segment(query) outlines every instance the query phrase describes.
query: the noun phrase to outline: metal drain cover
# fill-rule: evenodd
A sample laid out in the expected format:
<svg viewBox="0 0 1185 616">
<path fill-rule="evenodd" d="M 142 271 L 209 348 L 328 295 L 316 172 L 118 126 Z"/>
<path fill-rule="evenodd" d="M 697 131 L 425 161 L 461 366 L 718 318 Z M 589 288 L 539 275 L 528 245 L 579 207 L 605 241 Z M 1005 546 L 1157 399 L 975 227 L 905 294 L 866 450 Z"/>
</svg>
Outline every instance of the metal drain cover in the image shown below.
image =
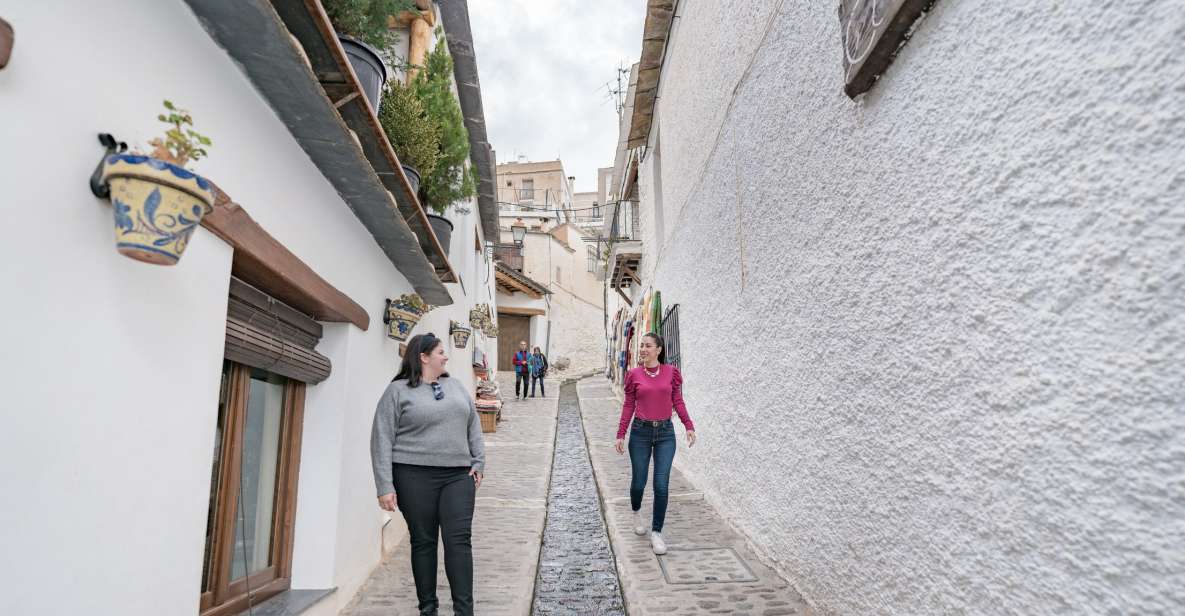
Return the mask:
<svg viewBox="0 0 1185 616">
<path fill-rule="evenodd" d="M 741 558 L 730 548 L 704 548 L 706 549 L 672 550 L 662 556 L 658 557 L 661 568 L 668 584 L 696 584 L 746 582 L 758 581 L 756 577 Z"/>
</svg>

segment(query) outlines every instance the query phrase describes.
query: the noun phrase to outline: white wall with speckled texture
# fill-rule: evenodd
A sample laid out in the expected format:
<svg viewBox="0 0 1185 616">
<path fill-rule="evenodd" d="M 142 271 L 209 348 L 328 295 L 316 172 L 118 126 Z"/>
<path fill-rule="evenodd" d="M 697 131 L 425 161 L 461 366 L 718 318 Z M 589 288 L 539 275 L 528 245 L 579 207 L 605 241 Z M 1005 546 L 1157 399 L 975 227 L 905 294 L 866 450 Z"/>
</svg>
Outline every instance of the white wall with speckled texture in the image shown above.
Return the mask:
<svg viewBox="0 0 1185 616">
<path fill-rule="evenodd" d="M 679 303 L 686 396 L 702 440 L 675 460 L 800 591 L 825 614 L 1168 614 L 1185 612 L 1185 13 L 1179 0 L 939 2 L 881 81 L 858 103 L 843 96 L 836 2 L 754 2 L 727 12 L 693 1 L 682 2 L 667 59 L 657 113 L 665 238 L 648 238 L 648 281 L 663 293 L 664 306 Z M 653 229 L 654 167 L 642 167 L 643 227 Z"/>
</svg>

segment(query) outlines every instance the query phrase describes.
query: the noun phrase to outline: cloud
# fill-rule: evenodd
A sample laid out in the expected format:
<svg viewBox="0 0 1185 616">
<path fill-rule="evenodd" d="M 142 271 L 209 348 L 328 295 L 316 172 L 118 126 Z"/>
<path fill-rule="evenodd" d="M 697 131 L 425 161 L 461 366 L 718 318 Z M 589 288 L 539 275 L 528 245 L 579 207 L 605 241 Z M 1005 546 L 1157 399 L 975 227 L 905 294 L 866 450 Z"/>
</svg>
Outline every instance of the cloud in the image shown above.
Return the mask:
<svg viewBox="0 0 1185 616">
<path fill-rule="evenodd" d="M 639 58 L 646 0 L 469 0 L 469 7 L 489 141 L 497 151 L 499 161 L 512 161 L 519 153 L 531 160 L 563 159 L 566 174 L 576 176 L 577 191 L 595 191 L 597 167 L 611 166 L 616 147 L 618 116 L 604 84 L 611 81 L 616 86 L 615 71 L 619 65 L 627 69 Z"/>
</svg>

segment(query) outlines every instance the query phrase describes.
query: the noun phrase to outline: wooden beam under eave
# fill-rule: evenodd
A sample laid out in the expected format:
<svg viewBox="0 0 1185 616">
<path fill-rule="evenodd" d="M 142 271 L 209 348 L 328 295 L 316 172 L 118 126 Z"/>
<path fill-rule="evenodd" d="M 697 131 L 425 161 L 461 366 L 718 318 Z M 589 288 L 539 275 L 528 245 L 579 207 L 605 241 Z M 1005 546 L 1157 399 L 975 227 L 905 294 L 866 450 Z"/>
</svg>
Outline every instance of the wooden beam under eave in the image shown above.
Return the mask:
<svg viewBox="0 0 1185 616">
<path fill-rule="evenodd" d="M 496 272 L 495 274 L 497 282 L 505 284 L 517 290 L 526 294 L 534 299 L 538 299 L 542 298 L 542 294 L 508 275 L 501 272 Z"/>
<path fill-rule="evenodd" d="M 627 304 L 632 308 L 633 304 L 629 297 L 625 295 L 623 291 L 619 287 L 615 289 L 617 292 Z"/>
<path fill-rule="evenodd" d="M 364 331 L 369 328 L 369 316 L 365 309 L 324 279 L 253 220 L 242 206 L 232 201 L 227 194 L 215 187 L 216 198 L 213 210 L 203 218 L 201 225 L 234 247 L 232 274 L 319 321 L 352 323 Z"/>
<path fill-rule="evenodd" d="M 546 315 L 546 311 L 538 308 L 500 306 L 496 309 L 499 314 L 503 314 L 523 316 L 542 316 Z"/>
</svg>

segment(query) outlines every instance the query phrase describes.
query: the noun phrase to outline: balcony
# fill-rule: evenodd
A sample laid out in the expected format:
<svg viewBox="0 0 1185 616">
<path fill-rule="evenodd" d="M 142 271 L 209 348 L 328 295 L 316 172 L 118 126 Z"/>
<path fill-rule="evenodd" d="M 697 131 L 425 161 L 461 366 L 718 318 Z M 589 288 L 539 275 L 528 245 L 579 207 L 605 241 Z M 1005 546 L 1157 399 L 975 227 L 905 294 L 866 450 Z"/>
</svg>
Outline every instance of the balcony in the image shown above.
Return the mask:
<svg viewBox="0 0 1185 616">
<path fill-rule="evenodd" d="M 610 281 L 610 287 L 618 290 L 629 287 L 636 283 L 641 283 L 638 271 L 642 255 L 642 242 L 638 240 L 618 240 L 613 243 L 609 256 L 607 266 L 609 270 L 606 274 Z"/>
<path fill-rule="evenodd" d="M 494 249 L 494 256 L 496 260 L 501 262 L 511 269 L 519 272 L 523 272 L 523 258 L 520 247 L 513 244 L 495 244 Z"/>
</svg>

